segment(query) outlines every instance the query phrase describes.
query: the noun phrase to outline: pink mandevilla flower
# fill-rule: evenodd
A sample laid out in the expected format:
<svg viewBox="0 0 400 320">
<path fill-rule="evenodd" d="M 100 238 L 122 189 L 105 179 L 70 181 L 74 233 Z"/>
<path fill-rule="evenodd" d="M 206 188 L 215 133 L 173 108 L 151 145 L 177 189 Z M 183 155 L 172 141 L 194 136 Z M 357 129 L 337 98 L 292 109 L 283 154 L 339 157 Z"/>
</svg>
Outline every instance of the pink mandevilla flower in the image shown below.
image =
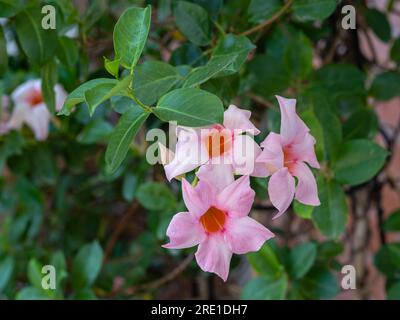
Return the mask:
<svg viewBox="0 0 400 320">
<path fill-rule="evenodd" d="M 264 165 L 267 172 L 267 176 L 272 175 L 269 181 L 268 190 L 269 198 L 274 206 L 278 209 L 278 214 L 274 217 L 276 218 L 285 212 L 294 198 L 303 204 L 315 206 L 320 205 L 318 194 L 316 181 L 311 171 L 305 162 L 315 168 L 320 168 L 314 150 L 315 138 L 309 133 L 309 129 L 296 113 L 296 99 L 287 99 L 277 96 L 281 113 L 281 121 L 280 134 L 271 132 L 261 144 L 263 150 L 256 160 L 260 164 Z M 296 187 L 294 176 L 299 180 Z"/>
<path fill-rule="evenodd" d="M 239 254 L 244 254 L 251 251 L 258 251 L 264 242 L 274 236 L 267 228 L 248 216 L 256 193 L 250 188 L 249 176 L 243 176 L 235 181 L 229 165 L 210 165 L 202 166 L 197 173 L 199 181 L 196 187 L 192 187 L 186 180 L 182 179 L 183 198 L 189 212 L 180 212 L 175 215 L 169 225 L 167 232 L 170 242 L 164 246 L 165 248 L 176 249 L 186 248 L 199 245 L 195 256 L 198 264 L 203 271 L 215 273 L 225 281 L 227 280 L 232 253 Z"/>
<path fill-rule="evenodd" d="M 22 127 L 23 123 L 25 123 L 33 130 L 36 140 L 44 140 L 48 137 L 49 125 L 51 115 L 45 104 L 41 89 L 41 79 L 35 79 L 33 80 L 29 80 L 15 89 L 11 97 L 14 104 L 14 108 L 10 119 L 7 124 L 7 129 L 18 129 Z M 66 97 L 66 93 L 60 85 L 55 85 L 56 109 L 59 112 Z"/>
<path fill-rule="evenodd" d="M 175 152 L 167 150 L 163 147 L 160 151 L 162 156 L 168 154 L 173 156 L 172 160 L 165 163 L 165 170 L 168 180 L 193 170 L 198 167 L 205 164 L 230 164 L 231 170 L 237 174 L 244 175 L 248 175 L 253 171 L 256 158 L 261 151 L 260 147 L 256 144 L 252 137 L 246 133 L 255 135 L 259 134 L 259 130 L 251 123 L 250 118 L 251 112 L 247 110 L 243 110 L 231 104 L 224 114 L 223 125 L 219 124 L 204 128 L 193 128 L 177 127 L 177 142 Z"/>
</svg>

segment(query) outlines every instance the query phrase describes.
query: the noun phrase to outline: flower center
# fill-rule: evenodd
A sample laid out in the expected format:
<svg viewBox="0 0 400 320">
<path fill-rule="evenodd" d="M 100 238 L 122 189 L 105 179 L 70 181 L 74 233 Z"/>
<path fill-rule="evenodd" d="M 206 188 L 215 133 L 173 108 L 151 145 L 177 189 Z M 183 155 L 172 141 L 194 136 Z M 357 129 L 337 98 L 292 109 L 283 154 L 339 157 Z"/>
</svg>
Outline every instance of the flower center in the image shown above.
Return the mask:
<svg viewBox="0 0 400 320">
<path fill-rule="evenodd" d="M 289 172 L 290 172 L 297 160 L 297 158 L 293 153 L 293 152 L 290 147 L 285 147 L 283 148 L 284 160 L 284 166 L 288 168 Z"/>
<path fill-rule="evenodd" d="M 41 92 L 38 90 L 33 90 L 31 94 L 27 97 L 27 101 L 31 107 L 34 107 L 42 103 L 43 102 L 43 98 Z"/>
<path fill-rule="evenodd" d="M 219 156 L 230 150 L 232 147 L 232 135 L 229 130 L 226 129 L 221 126 L 211 129 L 211 133 L 206 137 L 205 142 L 208 153 L 210 158 Z"/>
<path fill-rule="evenodd" d="M 204 230 L 209 233 L 213 233 L 222 230 L 225 223 L 226 217 L 226 213 L 214 207 L 210 207 L 200 218 L 200 221 L 203 226 Z"/>
</svg>

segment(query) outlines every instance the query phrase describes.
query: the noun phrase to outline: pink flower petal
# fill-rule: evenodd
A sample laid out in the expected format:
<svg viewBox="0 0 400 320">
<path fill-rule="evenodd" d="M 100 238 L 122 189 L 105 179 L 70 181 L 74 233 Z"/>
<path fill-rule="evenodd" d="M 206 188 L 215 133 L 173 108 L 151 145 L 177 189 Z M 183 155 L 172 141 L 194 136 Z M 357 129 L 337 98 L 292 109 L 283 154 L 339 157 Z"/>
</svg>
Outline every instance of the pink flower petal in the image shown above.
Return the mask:
<svg viewBox="0 0 400 320">
<path fill-rule="evenodd" d="M 36 140 L 43 141 L 48 137 L 49 129 L 49 125 L 51 117 L 50 113 L 47 108 L 44 103 L 34 107 L 30 110 L 29 114 L 26 114 L 25 121 L 30 128 L 31 128 L 34 133 Z"/>
<path fill-rule="evenodd" d="M 236 136 L 235 137 L 233 142 L 232 163 L 234 169 L 234 173 L 238 175 L 250 175 L 254 171 L 256 154 L 259 153 L 259 147 L 252 137 L 245 134 Z"/>
<path fill-rule="evenodd" d="M 230 105 L 228 109 L 224 113 L 224 123 L 223 121 L 224 127 L 232 130 L 239 129 L 243 130 L 243 132 L 248 132 L 254 135 L 258 135 L 260 132 L 253 124 L 250 120 L 251 112 L 247 110 L 240 109 L 234 105 Z"/>
<path fill-rule="evenodd" d="M 230 184 L 234 181 L 233 170 L 232 165 L 228 164 L 221 164 L 217 165 L 211 164 L 202 165 L 196 174 L 201 181 L 208 181 L 211 186 L 215 187 L 217 192 L 221 191 Z"/>
<path fill-rule="evenodd" d="M 227 280 L 229 272 L 230 261 L 232 256 L 232 253 L 228 245 L 224 240 L 222 234 L 219 233 L 208 236 L 206 240 L 200 244 L 197 251 L 195 255 L 197 263 L 203 271 L 208 272 L 212 272 L 216 274 L 220 277 L 225 281 Z"/>
<path fill-rule="evenodd" d="M 282 147 L 281 135 L 271 132 L 261 144 L 263 150 L 257 158 L 255 162 L 264 164 L 267 169 L 269 173 L 268 175 L 272 174 L 283 167 L 284 161 L 284 155 Z"/>
<path fill-rule="evenodd" d="M 167 235 L 170 239 L 170 242 L 162 246 L 169 249 L 179 249 L 192 247 L 202 242 L 207 237 L 204 231 L 196 217 L 192 214 L 188 212 L 181 212 L 174 215 L 167 229 Z"/>
<path fill-rule="evenodd" d="M 7 123 L 7 128 L 10 129 L 20 129 L 22 126 L 30 110 L 29 106 L 25 104 L 19 104 L 14 106 L 14 108 L 10 118 Z"/>
<path fill-rule="evenodd" d="M 184 173 L 189 172 L 193 170 L 207 161 L 209 157 L 206 149 L 204 144 L 200 140 L 200 134 L 196 131 L 194 129 L 180 128 L 178 135 L 178 141 L 176 145 L 175 157 L 170 163 L 164 166 L 165 172 L 168 180 L 170 181 L 175 177 Z"/>
<path fill-rule="evenodd" d="M 311 134 L 307 133 L 304 138 L 303 140 L 298 143 L 294 144 L 291 145 L 291 149 L 294 156 L 295 155 L 298 160 L 307 162 L 309 165 L 315 168 L 319 169 L 321 167 L 320 166 L 316 157 L 314 146 L 315 142 L 316 142 L 314 138 Z"/>
<path fill-rule="evenodd" d="M 295 190 L 295 180 L 290 174 L 287 168 L 285 167 L 279 170 L 272 175 L 269 181 L 268 190 L 269 197 L 273 205 L 278 209 L 278 214 L 273 218 L 275 219 L 284 213 L 290 205 L 293 199 Z"/>
<path fill-rule="evenodd" d="M 230 217 L 241 217 L 245 216 L 249 213 L 255 197 L 255 192 L 251 189 L 249 176 L 243 176 L 238 179 L 225 188 L 221 193 L 217 195 L 217 202 L 216 204 L 219 209 L 226 212 Z"/>
<path fill-rule="evenodd" d="M 283 145 L 287 145 L 295 141 L 302 141 L 303 137 L 309 130 L 307 126 L 304 123 L 299 117 L 296 112 L 296 99 L 288 99 L 278 96 L 276 96 L 278 100 L 280 108 L 281 114 L 281 122 L 280 133 L 282 137 L 282 141 Z"/>
<path fill-rule="evenodd" d="M 173 159 L 175 155 L 173 151 L 172 151 L 163 144 L 159 142 L 158 144 L 160 160 L 163 165 L 166 165 L 170 163 Z"/>
<path fill-rule="evenodd" d="M 185 204 L 188 209 L 188 211 L 196 216 L 200 216 L 206 212 L 210 207 L 213 200 L 213 190 L 209 184 L 205 181 L 199 181 L 196 187 L 193 187 L 186 179 L 182 179 L 182 191 L 183 197 Z"/>
<path fill-rule="evenodd" d="M 305 204 L 315 206 L 321 205 L 318 197 L 318 193 L 316 181 L 314 176 L 311 171 L 305 163 L 299 162 L 293 168 L 293 173 L 298 179 L 298 183 L 296 189 L 295 198 L 299 201 Z"/>
<path fill-rule="evenodd" d="M 254 251 L 258 251 L 265 241 L 275 236 L 274 234 L 261 224 L 255 220 L 249 217 L 243 217 L 239 218 L 228 219 L 226 226 L 225 238 L 226 242 L 230 245 L 232 252 L 238 254 L 243 254 Z"/>
</svg>

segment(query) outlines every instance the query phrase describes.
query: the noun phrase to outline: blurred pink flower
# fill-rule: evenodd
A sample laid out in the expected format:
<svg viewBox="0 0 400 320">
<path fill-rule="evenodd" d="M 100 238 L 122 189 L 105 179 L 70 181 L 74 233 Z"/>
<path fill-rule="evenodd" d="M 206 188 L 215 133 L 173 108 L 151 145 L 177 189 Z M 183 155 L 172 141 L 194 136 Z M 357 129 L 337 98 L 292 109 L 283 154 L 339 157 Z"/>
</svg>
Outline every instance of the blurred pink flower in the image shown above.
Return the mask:
<svg viewBox="0 0 400 320">
<path fill-rule="evenodd" d="M 320 205 L 318 194 L 316 181 L 310 169 L 305 163 L 306 161 L 311 167 L 320 168 L 314 150 L 315 138 L 309 133 L 309 129 L 296 113 L 296 99 L 287 99 L 277 96 L 281 113 L 281 121 L 280 134 L 271 132 L 261 144 L 263 150 L 256 160 L 260 164 L 266 168 L 267 172 L 266 176 L 271 175 L 268 187 L 268 191 L 269 197 L 273 205 L 278 209 L 278 214 L 274 217 L 276 218 L 285 212 L 294 198 L 300 202 L 309 205 L 316 206 Z M 296 187 L 294 176 L 299 180 Z"/>
<path fill-rule="evenodd" d="M 41 79 L 35 79 L 33 80 L 29 80 L 15 89 L 11 97 L 14 104 L 14 108 L 10 118 L 7 124 L 8 129 L 18 129 L 22 127 L 23 123 L 25 123 L 33 130 L 36 140 L 44 140 L 48 137 L 49 125 L 51 115 L 47 108 L 42 95 L 41 88 Z M 55 85 L 56 109 L 59 112 L 66 97 L 66 93 L 60 85 Z"/>
<path fill-rule="evenodd" d="M 253 171 L 254 164 L 256 156 L 262 151 L 249 134 L 255 135 L 259 134 L 259 130 L 251 123 L 250 118 L 251 112 L 247 110 L 243 110 L 231 104 L 224 114 L 223 125 L 217 124 L 203 128 L 197 128 L 177 127 L 177 141 L 175 153 L 165 148 L 160 149 L 162 158 L 166 159 L 165 154 L 173 155 L 173 160 L 165 162 L 165 170 L 168 180 L 185 173 L 205 164 L 227 164 L 231 165 L 231 171 L 237 174 L 248 175 Z"/>
<path fill-rule="evenodd" d="M 177 213 L 172 219 L 167 230 L 167 235 L 171 241 L 163 247 L 171 249 L 181 249 L 199 245 L 195 256 L 198 264 L 203 271 L 215 273 L 225 281 L 227 280 L 232 253 L 239 254 L 244 254 L 251 251 L 258 251 L 263 243 L 274 236 L 267 228 L 248 216 L 256 193 L 250 188 L 249 176 L 243 176 L 235 181 L 230 166 L 221 164 L 222 165 L 208 165 L 201 167 L 198 173 L 199 181 L 195 188 L 183 178 L 182 183 L 183 199 L 189 211 Z"/>
</svg>

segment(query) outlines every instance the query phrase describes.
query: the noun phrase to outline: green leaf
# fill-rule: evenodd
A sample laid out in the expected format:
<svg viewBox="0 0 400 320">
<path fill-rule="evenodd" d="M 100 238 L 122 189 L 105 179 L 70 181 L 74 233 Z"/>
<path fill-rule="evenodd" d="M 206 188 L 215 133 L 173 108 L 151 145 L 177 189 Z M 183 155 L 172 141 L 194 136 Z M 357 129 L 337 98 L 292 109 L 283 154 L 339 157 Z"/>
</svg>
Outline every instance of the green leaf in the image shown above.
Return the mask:
<svg viewBox="0 0 400 320">
<path fill-rule="evenodd" d="M 379 271 L 386 275 L 386 276 L 391 278 L 400 277 L 400 243 L 392 243 L 388 244 L 382 246 L 378 252 L 375 257 L 375 264 Z"/>
<path fill-rule="evenodd" d="M 295 36 L 291 38 L 286 49 L 284 53 L 284 59 L 285 67 L 287 71 L 290 75 L 292 79 L 303 79 L 309 75 L 312 70 L 313 48 L 310 40 L 302 33 L 298 31 Z"/>
<path fill-rule="evenodd" d="M 130 110 L 129 110 L 122 115 L 117 125 L 114 129 L 112 133 L 106 150 L 105 159 L 108 169 L 110 173 L 114 172 L 117 169 L 124 159 L 128 151 L 133 139 L 140 128 L 147 118 L 149 114 L 144 112 L 141 108 L 135 108 Z"/>
<path fill-rule="evenodd" d="M 159 211 L 174 207 L 176 203 L 175 196 L 171 191 L 165 184 L 156 182 L 148 182 L 140 185 L 136 193 L 137 200 L 143 207 L 149 210 Z M 154 200 L 157 199 L 157 201 Z"/>
<path fill-rule="evenodd" d="M 345 194 L 339 184 L 333 180 L 328 180 L 318 179 L 318 188 L 321 205 L 314 208 L 312 216 L 312 219 L 317 228 L 326 236 L 333 239 L 338 238 L 343 233 L 347 221 L 348 211 Z"/>
<path fill-rule="evenodd" d="M 304 219 L 311 219 L 314 206 L 307 205 L 303 204 L 296 200 L 294 200 L 293 205 L 293 209 L 296 214 L 300 217 Z"/>
<path fill-rule="evenodd" d="M 138 185 L 138 176 L 133 174 L 129 172 L 127 173 L 126 173 L 123 180 L 122 189 L 122 193 L 124 200 L 128 202 L 132 202 L 135 198 Z"/>
<path fill-rule="evenodd" d="M 97 241 L 84 245 L 78 252 L 74 259 L 72 269 L 72 283 L 75 290 L 89 287 L 93 284 L 97 277 L 101 269 L 102 262 L 103 258 L 103 253 L 102 249 Z"/>
<path fill-rule="evenodd" d="M 365 17 L 368 25 L 371 28 L 378 38 L 385 42 L 389 41 L 391 37 L 391 28 L 388 20 L 385 14 L 382 12 L 376 9 L 367 9 L 365 13 Z"/>
<path fill-rule="evenodd" d="M 113 38 L 116 60 L 119 59 L 121 65 L 126 68 L 130 69 L 136 65 L 145 45 L 149 31 L 151 19 L 151 7 L 147 6 L 146 8 L 140 8 L 134 7 L 126 10 L 121 16 L 117 22 L 114 29 Z"/>
<path fill-rule="evenodd" d="M 61 63 L 67 67 L 73 69 L 75 68 L 77 63 L 79 59 L 79 50 L 77 45 L 76 40 L 74 40 L 64 36 L 62 36 L 58 38 L 58 45 L 57 49 L 56 54 Z"/>
<path fill-rule="evenodd" d="M 188 40 L 197 45 L 202 46 L 209 44 L 211 40 L 209 19 L 207 11 L 200 6 L 196 4 L 184 1 L 178 1 L 173 8 L 173 12 L 177 26 L 179 30 Z"/>
<path fill-rule="evenodd" d="M 147 61 L 135 68 L 135 73 L 133 83 L 133 90 L 138 99 L 147 105 L 151 105 L 158 101 L 160 97 L 171 89 L 179 80 L 181 78 L 176 68 L 166 63 L 159 61 Z"/>
<path fill-rule="evenodd" d="M 359 139 L 348 141 L 342 144 L 338 152 L 337 158 L 332 167 L 336 178 L 338 181 L 344 184 L 357 185 L 367 181 L 377 174 L 384 164 L 387 156 L 387 151 L 375 143 L 369 140 Z"/>
<path fill-rule="evenodd" d="M 4 34 L 3 28 L 0 25 L 0 74 L 5 74 L 5 73 L 8 68 L 8 62 L 7 45 L 6 40 Z"/>
<path fill-rule="evenodd" d="M 22 10 L 23 10 L 26 2 L 26 0 L 0 0 L 0 17 L 10 17 L 15 15 Z"/>
<path fill-rule="evenodd" d="M 198 127 L 218 123 L 222 123 L 224 110 L 221 100 L 216 96 L 206 91 L 193 88 L 183 88 L 181 89 L 176 89 L 163 96 L 158 102 L 157 106 L 154 110 L 154 114 L 163 121 L 177 121 L 178 125 L 193 127 Z"/>
<path fill-rule="evenodd" d="M 343 128 L 343 135 L 346 140 L 352 139 L 363 138 L 373 138 L 377 132 L 378 128 L 378 121 L 377 117 L 375 113 L 372 109 L 362 109 L 356 111 L 350 115 L 349 119 L 344 123 Z"/>
<path fill-rule="evenodd" d="M 267 1 L 263 0 L 251 0 L 248 8 L 247 13 L 249 17 L 249 21 L 257 24 L 269 19 L 281 9 L 283 5 L 283 0 L 271 0 Z"/>
<path fill-rule="evenodd" d="M 387 292 L 387 299 L 390 300 L 400 300 L 400 281 L 390 286 Z"/>
<path fill-rule="evenodd" d="M 30 284 L 36 288 L 40 290 L 43 290 L 42 285 L 42 280 L 43 274 L 41 273 L 42 265 L 34 258 L 29 261 L 27 273 Z"/>
<path fill-rule="evenodd" d="M 54 88 L 57 83 L 58 77 L 57 66 L 54 61 L 50 61 L 43 66 L 41 70 L 41 86 L 43 97 L 47 107 L 51 113 L 55 112 L 56 97 L 55 96 Z"/>
<path fill-rule="evenodd" d="M 120 77 L 119 76 L 119 70 L 120 60 L 118 59 L 114 60 L 110 60 L 105 57 L 104 58 L 104 65 L 106 70 L 112 75 L 116 78 Z"/>
<path fill-rule="evenodd" d="M 267 276 L 271 278 L 277 278 L 283 273 L 284 269 L 283 265 L 280 262 L 277 256 L 269 244 L 264 244 L 258 252 L 251 252 L 246 255 L 249 262 L 253 269 L 259 273 L 259 274 Z"/>
<path fill-rule="evenodd" d="M 242 291 L 241 295 L 241 299 L 246 300 L 280 300 L 284 299 L 286 290 L 288 285 L 286 275 L 282 274 L 278 279 L 269 279 L 262 277 L 258 277 L 251 280 L 245 286 Z"/>
<path fill-rule="evenodd" d="M 320 259 L 325 262 L 328 260 L 333 258 L 337 256 L 342 253 L 344 249 L 344 245 L 342 243 L 338 242 L 331 241 L 327 241 L 319 244 L 318 253 L 318 259 Z"/>
<path fill-rule="evenodd" d="M 371 95 L 378 100 L 384 101 L 392 99 L 393 97 L 400 96 L 400 73 L 395 71 L 388 71 L 380 74 L 376 76 L 371 86 L 370 91 Z"/>
<path fill-rule="evenodd" d="M 191 43 L 184 43 L 175 50 L 173 51 L 170 59 L 170 63 L 176 66 L 185 65 L 189 65 L 194 67 L 202 65 L 206 63 L 206 58 L 200 48 Z"/>
<path fill-rule="evenodd" d="M 396 66 L 400 66 L 400 38 L 397 38 L 394 42 L 391 48 L 390 55 L 391 59 L 398 65 Z"/>
<path fill-rule="evenodd" d="M 58 250 L 52 255 L 51 259 L 50 264 L 53 265 L 57 273 L 56 276 L 56 290 L 59 291 L 61 298 L 63 294 L 63 292 L 61 286 L 62 281 L 68 276 L 66 264 L 64 253 L 60 250 Z"/>
<path fill-rule="evenodd" d="M 77 141 L 83 144 L 91 144 L 101 142 L 107 139 L 107 138 L 111 133 L 113 129 L 112 125 L 107 121 L 100 118 L 97 118 L 92 121 L 88 123 L 77 137 Z"/>
<path fill-rule="evenodd" d="M 293 4 L 293 13 L 296 18 L 303 21 L 307 21 L 322 20 L 330 16 L 334 11 L 336 7 L 336 0 L 296 0 Z"/>
<path fill-rule="evenodd" d="M 38 290 L 40 289 L 31 286 L 23 288 L 21 291 L 18 292 L 16 296 L 16 300 L 47 300 L 51 298 L 42 290 Z"/>
<path fill-rule="evenodd" d="M 67 97 L 62 108 L 58 114 L 59 115 L 70 115 L 74 106 L 80 103 L 85 102 L 85 93 L 101 84 L 109 84 L 111 88 L 116 85 L 118 81 L 114 79 L 104 78 L 98 78 L 100 79 L 95 79 L 84 83 L 70 93 Z"/>
<path fill-rule="evenodd" d="M 383 225 L 383 229 L 386 231 L 400 231 L 400 209 L 399 209 L 389 215 L 389 216 L 385 221 Z"/>
<path fill-rule="evenodd" d="M 297 278 L 301 278 L 310 270 L 314 263 L 317 255 L 317 245 L 311 242 L 309 243 L 304 243 L 297 246 L 291 249 L 289 259 L 290 262 L 289 267 L 289 273 L 292 277 Z"/>
<path fill-rule="evenodd" d="M 186 78 L 182 86 L 185 87 L 195 87 L 209 80 L 209 79 L 229 75 L 238 72 L 241 66 L 247 58 L 248 54 L 255 46 L 246 37 L 229 34 L 220 39 L 214 50 L 211 58 L 207 64 L 192 70 Z"/>
<path fill-rule="evenodd" d="M 305 277 L 301 279 L 300 284 L 300 291 L 302 296 L 306 299 L 331 299 L 339 293 L 339 289 L 337 280 L 335 276 L 325 267 L 319 266 L 314 266 L 310 271 Z"/>
<path fill-rule="evenodd" d="M 100 104 L 114 96 L 127 94 L 127 90 L 132 80 L 132 74 L 114 84 L 112 84 L 107 81 L 100 83 L 93 87 L 89 89 L 84 93 L 85 101 L 87 102 L 89 110 L 89 114 L 92 115 Z"/>
<path fill-rule="evenodd" d="M 5 288 L 10 280 L 13 273 L 15 262 L 13 257 L 9 256 L 0 261 L 0 293 L 2 293 Z"/>
<path fill-rule="evenodd" d="M 277 59 L 270 53 L 265 54 L 257 55 L 251 60 L 248 66 L 250 73 L 250 79 L 254 92 L 268 98 L 272 95 L 281 93 L 289 87 L 290 81 L 290 73 L 288 73 L 286 68 L 283 62 L 283 58 Z"/>
<path fill-rule="evenodd" d="M 41 23 L 43 17 L 39 7 L 34 8 L 26 9 L 18 13 L 16 17 L 16 29 L 20 44 L 24 52 L 32 64 L 42 65 L 54 57 L 55 52 L 57 45 L 57 37 L 56 30 L 50 29 L 46 30 L 42 28 Z"/>
<path fill-rule="evenodd" d="M 315 149 L 317 158 L 322 161 L 325 150 L 324 142 L 324 131 L 320 121 L 316 116 L 314 111 L 310 108 L 307 108 L 307 110 L 301 113 L 300 116 L 301 118 L 310 129 L 310 133 L 316 140 Z M 307 206 L 295 201 L 295 213 L 304 218 L 307 218 L 308 214 L 307 213 L 311 214 L 312 210 Z M 297 208 L 300 208 L 296 213 L 296 203 L 298 204 Z M 337 124 L 340 125 L 340 123 Z"/>
</svg>

